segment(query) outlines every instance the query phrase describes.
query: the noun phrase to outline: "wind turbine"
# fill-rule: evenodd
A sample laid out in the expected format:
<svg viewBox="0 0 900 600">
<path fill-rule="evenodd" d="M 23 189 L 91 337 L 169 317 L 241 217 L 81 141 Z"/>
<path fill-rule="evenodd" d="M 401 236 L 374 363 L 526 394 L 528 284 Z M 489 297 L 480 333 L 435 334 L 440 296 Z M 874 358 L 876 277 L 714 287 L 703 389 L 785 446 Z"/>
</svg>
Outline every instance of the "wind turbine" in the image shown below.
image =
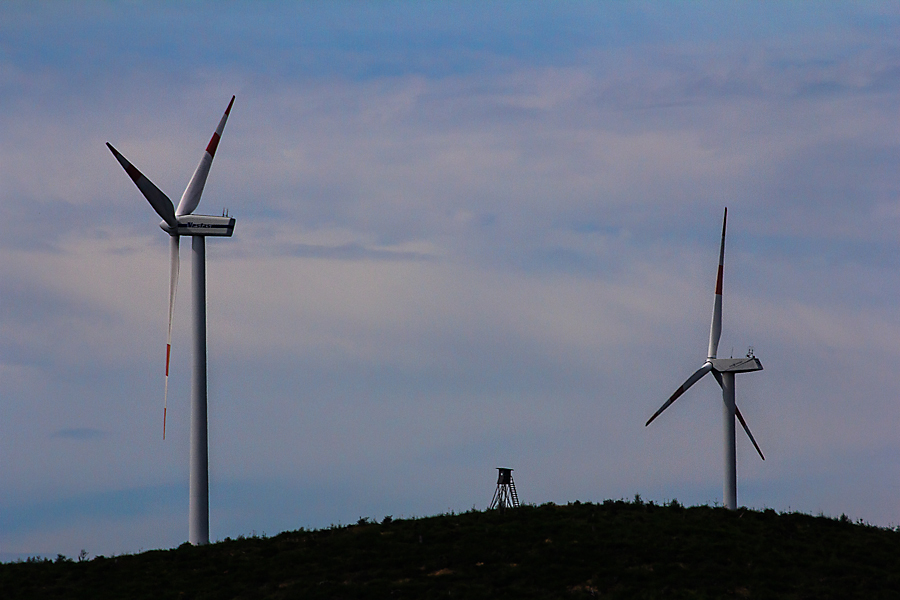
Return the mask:
<svg viewBox="0 0 900 600">
<path fill-rule="evenodd" d="M 712 373 L 722 389 L 724 430 L 724 458 L 725 476 L 723 490 L 723 503 L 726 509 L 735 510 L 737 505 L 735 427 L 736 416 L 762 460 L 766 460 L 735 402 L 735 374 L 762 370 L 762 366 L 758 358 L 753 355 L 752 349 L 745 358 L 718 359 L 716 355 L 722 328 L 722 307 L 723 273 L 727 211 L 727 206 L 724 215 L 713 311 L 711 325 L 707 361 L 682 384 L 645 424 L 647 426 L 694 384 L 708 373 Z"/>
<path fill-rule="evenodd" d="M 170 237 L 170 285 L 165 377 L 163 436 L 165 440 L 168 379 L 175 296 L 179 272 L 179 236 L 192 236 L 193 344 L 189 524 L 189 542 L 195 545 L 209 544 L 208 430 L 207 407 L 206 299 L 205 237 L 210 236 L 231 237 L 236 220 L 227 216 L 192 215 L 197 207 L 222 133 L 234 101 L 233 96 L 212 137 L 176 209 L 170 199 L 108 142 L 108 147 L 144 196 L 163 220 L 159 225 Z"/>
</svg>

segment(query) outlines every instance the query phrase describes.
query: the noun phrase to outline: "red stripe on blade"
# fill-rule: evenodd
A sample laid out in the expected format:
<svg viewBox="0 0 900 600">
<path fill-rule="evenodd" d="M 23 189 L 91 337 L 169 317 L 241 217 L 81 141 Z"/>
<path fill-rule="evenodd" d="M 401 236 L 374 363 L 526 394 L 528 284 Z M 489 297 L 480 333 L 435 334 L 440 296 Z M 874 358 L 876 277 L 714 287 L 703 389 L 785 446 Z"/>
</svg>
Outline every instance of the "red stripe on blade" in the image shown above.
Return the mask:
<svg viewBox="0 0 900 600">
<path fill-rule="evenodd" d="M 167 344 L 166 357 L 166 363 L 165 374 L 167 378 L 169 374 L 169 367 L 170 351 L 171 347 L 170 344 Z"/>
<path fill-rule="evenodd" d="M 141 172 L 135 167 L 129 163 L 125 167 L 126 173 L 131 177 L 133 181 L 137 182 L 137 180 L 143 176 Z"/>
<path fill-rule="evenodd" d="M 715 294 L 722 295 L 723 281 L 723 265 L 719 265 L 718 270 L 716 286 Z"/>
<path fill-rule="evenodd" d="M 210 155 L 214 157 L 219 141 L 220 137 L 218 133 L 214 133 L 210 141 L 206 150 Z"/>
</svg>

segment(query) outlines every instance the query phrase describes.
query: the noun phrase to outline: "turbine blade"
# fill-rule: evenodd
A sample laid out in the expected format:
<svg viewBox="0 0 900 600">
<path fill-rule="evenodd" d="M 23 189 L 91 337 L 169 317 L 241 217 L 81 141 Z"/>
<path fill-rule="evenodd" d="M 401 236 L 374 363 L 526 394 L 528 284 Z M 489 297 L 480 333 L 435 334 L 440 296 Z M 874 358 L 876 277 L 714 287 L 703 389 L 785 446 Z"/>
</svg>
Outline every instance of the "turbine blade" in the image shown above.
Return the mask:
<svg viewBox="0 0 900 600">
<path fill-rule="evenodd" d="M 712 359 L 716 358 L 722 327 L 722 305 L 723 283 L 723 275 L 725 244 L 725 237 L 727 217 L 727 206 L 723 218 L 723 224 L 718 267 L 713 310 L 710 333 L 708 353 L 708 358 Z"/>
<path fill-rule="evenodd" d="M 171 345 L 171 341 L 173 325 L 175 300 L 180 267 L 179 244 L 180 238 L 176 235 L 172 235 L 170 245 L 170 261 L 171 265 L 170 276 L 170 291 L 168 323 L 165 374 L 164 407 L 163 440 L 166 436 L 166 426 L 167 398 Z"/>
<path fill-rule="evenodd" d="M 695 383 L 712 369 L 712 365 L 710 363 L 706 363 L 687 379 L 653 415 L 645 424 L 646 427 L 682 395 L 688 389 Z"/>
<path fill-rule="evenodd" d="M 235 97 L 233 96 L 210 141 L 181 199 L 176 212 L 178 216 L 191 214 L 198 206 L 220 138 L 234 101 Z"/>
<path fill-rule="evenodd" d="M 765 458 L 754 438 L 751 432 L 737 406 L 735 404 L 735 413 L 738 419 L 749 438 L 762 459 L 765 460 Z M 720 387 L 724 389 L 724 385 L 721 374 L 717 371 L 713 370 L 712 372 Z"/>
<path fill-rule="evenodd" d="M 159 215 L 170 227 L 177 228 L 177 221 L 175 217 L 175 212 L 172 201 L 160 190 L 109 143 L 108 141 L 107 145 L 122 166 L 154 209 Z"/>
<path fill-rule="evenodd" d="M 740 411 L 736 405 L 735 408 L 735 413 L 738 419 L 749 438 L 762 460 L 766 460 L 760 448 L 754 438 Z"/>
</svg>

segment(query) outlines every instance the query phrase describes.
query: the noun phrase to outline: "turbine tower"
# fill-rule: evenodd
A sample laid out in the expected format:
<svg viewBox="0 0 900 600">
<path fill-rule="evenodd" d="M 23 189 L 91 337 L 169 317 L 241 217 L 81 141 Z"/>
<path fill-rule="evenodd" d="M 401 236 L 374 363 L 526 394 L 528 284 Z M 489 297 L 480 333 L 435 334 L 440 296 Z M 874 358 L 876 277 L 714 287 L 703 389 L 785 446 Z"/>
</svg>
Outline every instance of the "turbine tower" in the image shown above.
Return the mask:
<svg viewBox="0 0 900 600">
<path fill-rule="evenodd" d="M 736 416 L 762 460 L 765 458 L 735 402 L 735 373 L 741 373 L 762 370 L 762 365 L 750 350 L 745 358 L 717 359 L 717 350 L 722 328 L 722 307 L 723 273 L 727 211 L 727 206 L 724 215 L 717 277 L 707 359 L 703 366 L 688 378 L 653 415 L 644 425 L 647 426 L 694 384 L 708 373 L 712 373 L 722 389 L 724 430 L 724 458 L 725 476 L 723 490 L 723 503 L 725 508 L 734 510 L 737 506 L 735 427 Z"/>
<path fill-rule="evenodd" d="M 179 272 L 179 236 L 192 236 L 193 343 L 189 524 L 189 542 L 195 545 L 209 544 L 208 432 L 207 407 L 206 299 L 205 237 L 210 236 L 231 237 L 236 220 L 227 216 L 192 215 L 197 207 L 222 133 L 234 101 L 233 96 L 212 137 L 176 209 L 170 199 L 108 142 L 108 147 L 144 196 L 163 220 L 159 225 L 170 237 L 170 285 L 165 377 L 163 435 L 165 440 L 169 366 L 175 297 Z"/>
</svg>

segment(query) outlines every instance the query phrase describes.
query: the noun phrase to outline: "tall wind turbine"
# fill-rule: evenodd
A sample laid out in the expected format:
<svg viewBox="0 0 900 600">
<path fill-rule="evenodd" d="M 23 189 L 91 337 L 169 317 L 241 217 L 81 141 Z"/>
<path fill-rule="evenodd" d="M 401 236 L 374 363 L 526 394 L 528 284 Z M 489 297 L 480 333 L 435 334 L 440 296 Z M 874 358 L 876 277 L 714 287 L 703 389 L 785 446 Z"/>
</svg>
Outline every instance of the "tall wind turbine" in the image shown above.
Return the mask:
<svg viewBox="0 0 900 600">
<path fill-rule="evenodd" d="M 179 270 L 179 236 L 192 236 L 193 344 L 189 524 L 189 542 L 195 545 L 209 544 L 208 432 L 207 407 L 206 299 L 205 237 L 210 236 L 231 237 L 236 220 L 227 216 L 192 215 L 197 207 L 222 133 L 234 101 L 233 96 L 212 137 L 176 209 L 170 199 L 107 141 L 107 145 L 150 204 L 163 220 L 159 225 L 170 237 L 170 286 L 165 378 L 163 436 L 165 440 L 167 393 L 174 306 Z"/>
<path fill-rule="evenodd" d="M 653 415 L 644 425 L 647 426 L 694 384 L 708 373 L 712 373 L 722 389 L 724 430 L 724 458 L 725 476 L 723 490 L 723 503 L 726 508 L 734 510 L 737 506 L 735 427 L 736 416 L 762 460 L 766 460 L 735 402 L 735 374 L 739 373 L 763 370 L 760 361 L 750 351 L 747 357 L 741 358 L 718 359 L 716 355 L 722 328 L 722 311 L 723 273 L 727 208 L 724 215 L 717 277 L 707 359 L 703 366 L 690 376 Z"/>
</svg>

